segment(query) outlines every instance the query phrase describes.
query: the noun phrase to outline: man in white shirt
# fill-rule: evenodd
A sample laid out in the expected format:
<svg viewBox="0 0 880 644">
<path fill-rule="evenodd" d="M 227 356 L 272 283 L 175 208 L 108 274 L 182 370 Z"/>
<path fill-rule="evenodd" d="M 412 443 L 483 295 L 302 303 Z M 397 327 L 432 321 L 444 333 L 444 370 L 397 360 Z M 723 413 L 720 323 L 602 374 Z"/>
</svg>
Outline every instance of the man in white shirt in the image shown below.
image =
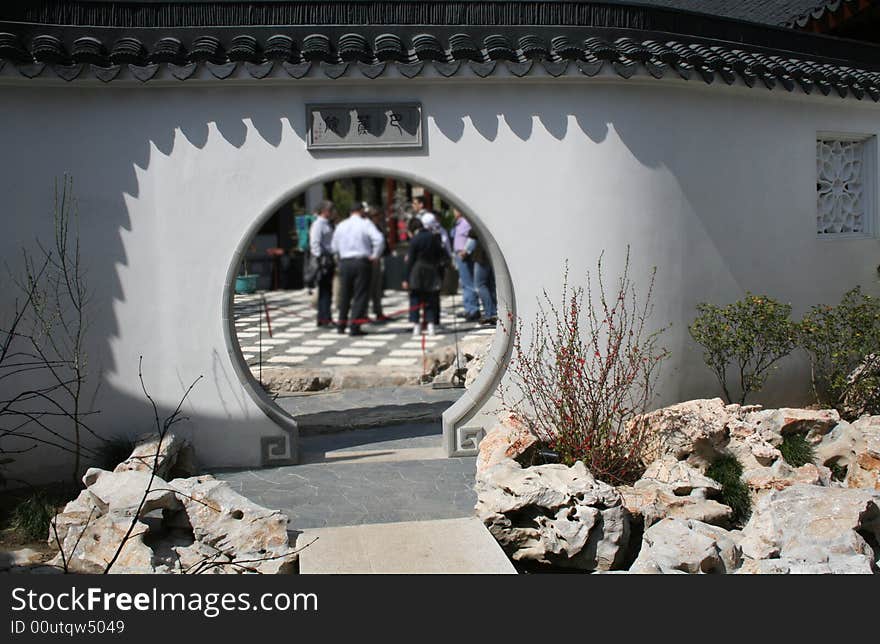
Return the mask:
<svg viewBox="0 0 880 644">
<path fill-rule="evenodd" d="M 333 201 L 323 200 L 319 207 L 318 215 L 309 230 L 309 243 L 311 260 L 309 272 L 313 274 L 318 289 L 317 326 L 322 327 L 332 325 L 332 290 L 334 270 L 333 253 L 331 246 L 333 231 L 332 221 L 335 214 Z"/>
<path fill-rule="evenodd" d="M 332 251 L 339 256 L 340 287 L 338 331 L 341 335 L 349 327 L 351 336 L 365 335 L 360 326 L 367 322 L 367 309 L 372 263 L 378 262 L 384 247 L 384 239 L 381 233 L 371 221 L 364 216 L 364 203 L 355 203 L 351 209 L 351 215 L 338 225 L 333 235 L 331 245 Z"/>
</svg>

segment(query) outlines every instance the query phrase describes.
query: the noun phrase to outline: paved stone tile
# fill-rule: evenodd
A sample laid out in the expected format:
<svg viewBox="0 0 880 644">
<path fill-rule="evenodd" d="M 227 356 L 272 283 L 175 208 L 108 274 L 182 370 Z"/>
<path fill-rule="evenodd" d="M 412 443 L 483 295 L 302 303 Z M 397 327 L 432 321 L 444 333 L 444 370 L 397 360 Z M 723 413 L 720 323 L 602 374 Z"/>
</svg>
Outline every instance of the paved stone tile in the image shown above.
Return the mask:
<svg viewBox="0 0 880 644">
<path fill-rule="evenodd" d="M 475 458 L 419 458 L 415 460 L 378 461 L 354 459 L 311 463 L 267 469 L 216 472 L 217 477 L 228 482 L 239 492 L 258 503 L 284 512 L 291 518 L 291 529 L 300 530 L 325 526 L 354 525 L 432 519 L 471 517 L 476 499 L 473 489 Z M 306 453 L 351 452 L 374 452 L 413 449 L 414 456 L 423 456 L 426 449 L 441 447 L 439 424 L 357 431 L 302 439 L 302 448 Z"/>
<path fill-rule="evenodd" d="M 286 353 L 293 354 L 313 355 L 320 353 L 323 349 L 323 347 L 304 346 L 292 346 L 285 349 Z"/>
<path fill-rule="evenodd" d="M 423 351 L 416 349 L 397 349 L 389 352 L 390 357 L 423 357 Z"/>
<path fill-rule="evenodd" d="M 331 366 L 353 366 L 358 364 L 361 362 L 361 358 L 355 357 L 333 356 L 334 357 L 325 358 L 321 364 Z"/>
<path fill-rule="evenodd" d="M 381 366 L 407 366 L 416 364 L 418 360 L 415 358 L 383 358 L 377 363 Z"/>
<path fill-rule="evenodd" d="M 267 359 L 268 363 L 277 364 L 301 364 L 307 360 L 307 356 L 295 355 L 283 355 L 281 356 L 273 356 Z"/>
<path fill-rule="evenodd" d="M 405 312 L 389 323 L 381 325 L 368 324 L 363 327 L 370 335 L 363 337 L 352 337 L 315 324 L 315 312 L 310 297 L 305 289 L 296 291 L 275 291 L 235 297 L 234 312 L 239 341 L 245 343 L 243 350 L 256 355 L 256 360 L 248 361 L 253 371 L 261 360 L 268 363 L 271 357 L 290 353 L 311 356 L 299 365 L 305 367 L 366 365 L 399 366 L 416 365 L 417 361 L 387 362 L 388 358 L 422 358 L 424 340 L 424 351 L 454 345 L 456 338 L 462 339 L 466 336 L 483 337 L 494 333 L 495 329 L 482 327 L 473 322 L 466 322 L 455 315 L 462 310 L 460 297 L 443 296 L 441 300 L 441 326 L 439 334 L 431 338 L 411 335 L 412 326 Z M 408 307 L 408 294 L 400 291 L 386 291 L 382 306 L 387 313 L 406 311 Z M 297 351 L 297 347 L 316 347 L 315 340 L 334 341 L 333 346 L 327 345 L 325 351 Z M 267 298 L 273 332 L 270 338 L 260 296 Z M 358 355 L 363 359 L 356 364 L 346 360 L 326 362 L 328 358 L 353 356 Z M 351 354 L 349 349 L 377 349 L 373 354 Z M 413 354 L 399 354 L 398 351 L 411 351 Z"/>
<path fill-rule="evenodd" d="M 306 530 L 297 539 L 297 547 L 305 547 L 300 556 L 300 572 L 306 574 L 516 574 L 516 570 L 493 537 L 477 518 L 466 518 L 396 522 L 384 522 L 376 524 L 318 528 Z"/>
<path fill-rule="evenodd" d="M 337 351 L 337 355 L 342 356 L 367 356 L 373 354 L 376 350 L 372 348 L 354 347 L 350 347 L 348 348 L 344 348 Z"/>
</svg>

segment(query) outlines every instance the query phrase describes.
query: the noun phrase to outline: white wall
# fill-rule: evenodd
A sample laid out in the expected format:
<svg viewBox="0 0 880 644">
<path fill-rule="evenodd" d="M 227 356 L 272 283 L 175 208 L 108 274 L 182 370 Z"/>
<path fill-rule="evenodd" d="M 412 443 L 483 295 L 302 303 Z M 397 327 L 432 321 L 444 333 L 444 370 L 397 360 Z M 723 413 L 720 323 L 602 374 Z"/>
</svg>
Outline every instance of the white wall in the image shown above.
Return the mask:
<svg viewBox="0 0 880 644">
<path fill-rule="evenodd" d="M 563 259 L 568 258 L 573 276 L 583 276 L 604 248 L 610 277 L 619 270 L 627 243 L 633 247 L 633 274 L 641 279 L 657 265 L 656 323 L 674 323 L 666 339 L 672 354 L 662 389 L 664 401 L 717 394 L 717 388 L 686 330 L 699 300 L 727 303 L 750 289 L 792 302 L 798 315 L 814 302 L 835 302 L 844 290 L 858 284 L 877 292 L 877 240 L 819 241 L 815 233 L 815 132 L 879 132 L 880 107 L 848 100 L 679 83 L 583 81 L 579 82 L 476 81 L 216 85 L 44 87 L 35 82 L 3 87 L 0 117 L 5 154 L 0 166 L 3 221 L 0 253 L 15 271 L 20 247 L 51 231 L 51 182 L 66 171 L 75 176 L 84 245 L 94 292 L 92 355 L 105 369 L 97 427 L 105 433 L 135 433 L 149 429 L 150 418 L 137 381 L 137 359 L 143 354 L 147 381 L 162 407 L 172 407 L 194 376 L 205 374 L 185 410 L 191 419 L 184 430 L 192 435 L 201 459 L 210 466 L 249 466 L 261 463 L 261 438 L 285 435 L 244 390 L 224 340 L 223 288 L 232 255 L 248 229 L 280 199 L 316 179 L 337 172 L 372 170 L 421 177 L 440 187 L 486 224 L 508 262 L 518 315 L 531 320 L 540 289 L 558 290 Z M 421 100 L 426 116 L 427 149 L 422 152 L 349 152 L 310 154 L 305 147 L 305 102 L 382 99 Z M 774 379 L 763 399 L 768 402 L 800 402 L 808 393 L 802 360 L 794 359 L 786 373 Z M 0 297 L 8 311 L 11 290 L 4 287 Z"/>
</svg>

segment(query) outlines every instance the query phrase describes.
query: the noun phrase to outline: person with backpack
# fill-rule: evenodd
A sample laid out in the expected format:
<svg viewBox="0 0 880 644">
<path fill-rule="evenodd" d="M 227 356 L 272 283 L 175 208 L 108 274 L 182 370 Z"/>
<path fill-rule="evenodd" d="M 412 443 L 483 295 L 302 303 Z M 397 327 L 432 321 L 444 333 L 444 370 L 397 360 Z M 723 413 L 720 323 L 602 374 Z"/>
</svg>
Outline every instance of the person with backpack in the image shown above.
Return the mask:
<svg viewBox="0 0 880 644">
<path fill-rule="evenodd" d="M 413 326 L 413 336 L 418 337 L 422 331 L 422 314 L 423 310 L 429 336 L 435 336 L 437 329 L 437 317 L 439 310 L 439 297 L 442 281 L 441 267 L 446 258 L 446 254 L 439 236 L 424 226 L 420 218 L 416 217 L 410 220 L 409 229 L 411 236 L 410 244 L 405 260 L 407 279 L 401 284 L 410 294 L 410 306 L 409 319 Z"/>
</svg>

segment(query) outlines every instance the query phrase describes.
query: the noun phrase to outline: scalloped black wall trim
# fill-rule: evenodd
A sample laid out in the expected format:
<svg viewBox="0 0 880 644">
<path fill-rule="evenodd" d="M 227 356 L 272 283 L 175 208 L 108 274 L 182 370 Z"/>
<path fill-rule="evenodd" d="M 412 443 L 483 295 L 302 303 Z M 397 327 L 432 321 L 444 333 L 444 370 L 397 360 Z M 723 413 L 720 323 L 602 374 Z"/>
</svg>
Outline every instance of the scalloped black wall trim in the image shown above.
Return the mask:
<svg viewBox="0 0 880 644">
<path fill-rule="evenodd" d="M 743 48 L 709 41 L 667 40 L 664 35 L 616 30 L 568 30 L 563 34 L 552 28 L 520 32 L 421 32 L 407 38 L 394 34 L 344 31 L 291 35 L 275 33 L 271 28 L 259 34 L 228 30 L 223 34 L 191 33 L 186 43 L 169 35 L 149 43 L 112 31 L 101 32 L 105 39 L 66 31 L 57 35 L 39 33 L 27 39 L 3 29 L 8 26 L 0 23 L 0 60 L 11 62 L 27 79 L 42 75 L 46 66 L 54 69 L 58 77 L 70 81 L 83 77 L 76 66 L 87 65 L 97 78 L 108 82 L 117 78 L 122 67 L 127 64 L 133 76 L 145 83 L 157 76 L 160 65 L 166 65 L 173 76 L 181 80 L 192 77 L 201 65 L 218 79 L 233 77 L 239 68 L 254 78 L 267 78 L 273 70 L 286 72 L 291 78 L 301 78 L 316 68 L 332 79 L 358 69 L 366 78 L 378 78 L 391 63 L 407 78 L 422 74 L 429 64 L 442 76 L 452 76 L 466 68 L 483 77 L 505 68 L 516 76 L 526 75 L 539 63 L 553 77 L 575 68 L 588 77 L 609 69 L 622 78 L 631 78 L 640 69 L 656 79 L 666 76 L 732 84 L 740 80 L 747 86 L 794 90 L 880 100 L 880 72 L 816 59 L 788 57 L 779 52 Z"/>
</svg>

